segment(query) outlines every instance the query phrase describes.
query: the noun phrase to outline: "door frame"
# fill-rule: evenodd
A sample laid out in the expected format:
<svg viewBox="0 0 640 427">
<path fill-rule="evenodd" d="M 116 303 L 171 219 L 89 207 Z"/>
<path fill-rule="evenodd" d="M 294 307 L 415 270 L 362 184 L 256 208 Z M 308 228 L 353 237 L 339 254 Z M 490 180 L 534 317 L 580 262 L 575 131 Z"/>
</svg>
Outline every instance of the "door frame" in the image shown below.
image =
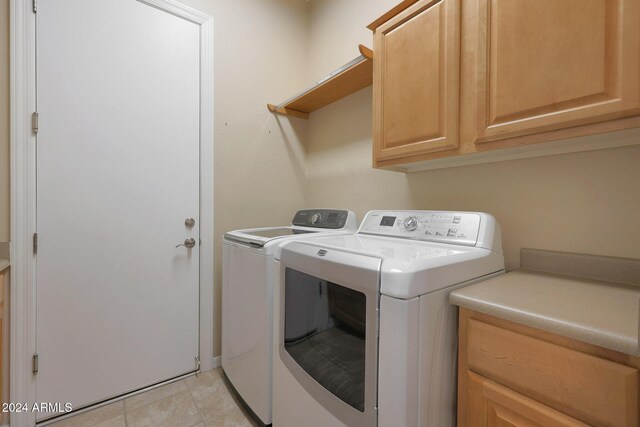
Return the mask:
<svg viewBox="0 0 640 427">
<path fill-rule="evenodd" d="M 36 259 L 32 250 L 32 237 L 36 230 L 36 135 L 32 130 L 31 117 L 36 108 L 36 48 L 35 17 L 32 0 L 10 0 L 10 100 L 11 196 L 11 239 L 10 356 L 10 394 L 12 402 L 34 404 L 36 396 L 36 385 L 35 376 L 32 372 L 32 357 L 36 349 Z M 214 297 L 213 284 L 214 276 L 213 143 L 214 136 L 213 127 L 213 17 L 171 0 L 135 0 L 200 25 L 201 82 L 200 113 L 200 322 L 199 338 L 201 371 L 211 370 L 219 364 L 219 358 L 214 358 Z M 10 413 L 10 425 L 16 427 L 35 425 L 35 413 Z"/>
</svg>

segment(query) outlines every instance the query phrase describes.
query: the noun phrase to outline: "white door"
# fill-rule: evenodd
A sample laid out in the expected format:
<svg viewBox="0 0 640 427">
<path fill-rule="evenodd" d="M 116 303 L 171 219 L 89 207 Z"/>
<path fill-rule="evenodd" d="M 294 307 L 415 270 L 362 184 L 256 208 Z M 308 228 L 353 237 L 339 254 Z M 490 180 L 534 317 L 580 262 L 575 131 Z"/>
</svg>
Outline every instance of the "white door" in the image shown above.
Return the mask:
<svg viewBox="0 0 640 427">
<path fill-rule="evenodd" d="M 37 402 L 71 402 L 76 409 L 196 370 L 197 365 L 199 324 L 199 247 L 175 247 L 189 237 L 199 241 L 200 31 L 199 25 L 136 0 L 39 0 L 37 15 L 37 109 L 40 117 L 37 138 L 37 229 L 38 233 L 37 272 L 37 350 L 40 366 L 36 378 Z M 187 218 L 195 218 L 194 227 L 184 225 Z"/>
</svg>

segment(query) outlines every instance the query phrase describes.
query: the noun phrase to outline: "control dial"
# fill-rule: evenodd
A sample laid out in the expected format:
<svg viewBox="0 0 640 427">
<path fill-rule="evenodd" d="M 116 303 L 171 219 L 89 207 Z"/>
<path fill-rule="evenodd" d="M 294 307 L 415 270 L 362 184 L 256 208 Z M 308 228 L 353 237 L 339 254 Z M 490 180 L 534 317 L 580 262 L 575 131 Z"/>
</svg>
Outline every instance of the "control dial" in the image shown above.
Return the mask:
<svg viewBox="0 0 640 427">
<path fill-rule="evenodd" d="M 315 225 L 316 224 L 321 220 L 321 215 L 318 213 L 314 213 L 311 217 L 311 223 Z"/>
<path fill-rule="evenodd" d="M 403 222 L 404 227 L 406 231 L 413 231 L 417 228 L 419 223 L 417 218 L 413 216 L 409 217 L 407 217 Z"/>
</svg>

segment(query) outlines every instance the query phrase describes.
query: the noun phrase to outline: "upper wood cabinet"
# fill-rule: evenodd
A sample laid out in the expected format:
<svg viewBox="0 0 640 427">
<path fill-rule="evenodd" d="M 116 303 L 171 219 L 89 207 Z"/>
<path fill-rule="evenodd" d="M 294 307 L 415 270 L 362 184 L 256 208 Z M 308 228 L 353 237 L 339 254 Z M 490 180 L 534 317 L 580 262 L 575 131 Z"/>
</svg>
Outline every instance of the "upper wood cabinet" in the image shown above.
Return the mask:
<svg viewBox="0 0 640 427">
<path fill-rule="evenodd" d="M 638 0 L 474 0 L 465 2 L 465 65 L 462 77 L 467 85 L 461 104 L 471 110 L 461 124 L 471 142 L 478 143 L 584 124 L 610 120 L 640 113 L 640 13 Z"/>
<path fill-rule="evenodd" d="M 458 146 L 459 80 L 460 65 L 459 38 L 460 9 L 458 0 L 443 0 L 437 1 L 423 0 L 416 3 L 376 29 L 374 36 L 374 85 L 373 89 L 374 105 L 374 167 L 381 160 L 397 159 L 406 156 L 450 149 Z"/>
<path fill-rule="evenodd" d="M 458 0 L 422 1 L 406 0 L 394 9 L 395 17 L 387 14 L 370 26 L 374 31 L 374 166 L 391 168 L 451 157 L 460 165 L 471 155 L 501 149 L 501 157 L 506 158 L 502 149 L 640 126 L 640 0 Z"/>
</svg>

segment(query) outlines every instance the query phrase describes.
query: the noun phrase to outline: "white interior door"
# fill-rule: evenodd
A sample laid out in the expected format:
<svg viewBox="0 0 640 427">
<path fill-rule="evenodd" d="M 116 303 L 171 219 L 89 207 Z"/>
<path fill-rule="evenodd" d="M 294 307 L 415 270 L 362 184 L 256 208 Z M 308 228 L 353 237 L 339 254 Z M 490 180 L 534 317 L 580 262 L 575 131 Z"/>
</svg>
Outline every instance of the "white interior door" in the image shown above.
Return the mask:
<svg viewBox="0 0 640 427">
<path fill-rule="evenodd" d="M 136 0 L 39 0 L 37 16 L 37 108 L 39 115 L 39 132 L 37 136 L 37 228 L 39 241 L 37 257 L 37 350 L 40 368 L 36 378 L 37 402 L 71 402 L 75 409 L 196 370 L 199 328 L 199 248 L 175 247 L 189 237 L 199 241 L 200 35 L 199 25 Z M 185 218 L 195 218 L 195 227 L 186 227 Z"/>
</svg>

